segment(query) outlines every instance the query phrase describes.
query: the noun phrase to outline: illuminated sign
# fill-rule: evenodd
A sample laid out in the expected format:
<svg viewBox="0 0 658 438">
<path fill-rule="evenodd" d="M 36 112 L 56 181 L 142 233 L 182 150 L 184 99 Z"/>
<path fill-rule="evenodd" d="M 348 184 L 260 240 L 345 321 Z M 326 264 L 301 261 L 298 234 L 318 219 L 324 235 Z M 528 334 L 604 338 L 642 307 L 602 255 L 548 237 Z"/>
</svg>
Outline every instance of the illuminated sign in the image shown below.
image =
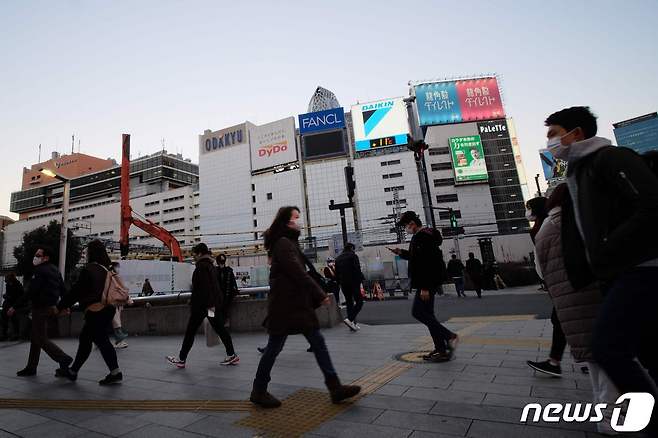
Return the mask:
<svg viewBox="0 0 658 438">
<path fill-rule="evenodd" d="M 456 183 L 467 183 L 484 181 L 488 181 L 488 174 L 484 156 L 483 146 L 479 135 L 473 135 L 475 136 L 456 137 L 449 138 L 449 144 L 452 157 Z"/>
<path fill-rule="evenodd" d="M 352 106 L 351 110 L 355 144 L 355 150 L 359 152 L 377 148 L 404 145 L 408 142 L 409 127 L 406 106 L 401 98 L 396 98 Z"/>
<path fill-rule="evenodd" d="M 344 109 L 341 107 L 312 113 L 302 114 L 298 116 L 299 121 L 300 133 L 302 134 L 342 128 L 345 126 L 345 120 Z"/>
</svg>

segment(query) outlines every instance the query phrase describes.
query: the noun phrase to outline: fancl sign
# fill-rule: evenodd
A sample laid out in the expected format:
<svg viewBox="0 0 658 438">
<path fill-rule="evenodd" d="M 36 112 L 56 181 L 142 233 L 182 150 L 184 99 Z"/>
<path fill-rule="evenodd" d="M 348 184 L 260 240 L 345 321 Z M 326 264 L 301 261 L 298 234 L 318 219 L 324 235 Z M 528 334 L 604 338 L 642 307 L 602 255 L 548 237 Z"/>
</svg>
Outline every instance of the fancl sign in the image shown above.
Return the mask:
<svg viewBox="0 0 658 438">
<path fill-rule="evenodd" d="M 302 134 L 342 128 L 345 126 L 344 113 L 343 107 L 311 113 L 303 114 L 298 116 L 299 121 L 300 133 Z"/>
<path fill-rule="evenodd" d="M 247 143 L 247 132 L 245 124 L 241 124 L 227 129 L 205 134 L 201 138 L 201 153 L 209 153 L 231 146 Z"/>
</svg>

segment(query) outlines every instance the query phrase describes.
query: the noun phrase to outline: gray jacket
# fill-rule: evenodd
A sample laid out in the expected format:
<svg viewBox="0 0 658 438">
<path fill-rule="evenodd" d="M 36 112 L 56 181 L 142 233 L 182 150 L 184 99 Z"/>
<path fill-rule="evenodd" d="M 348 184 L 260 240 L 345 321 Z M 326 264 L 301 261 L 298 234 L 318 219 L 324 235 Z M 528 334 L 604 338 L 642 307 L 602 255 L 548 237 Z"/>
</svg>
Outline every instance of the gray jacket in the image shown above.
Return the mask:
<svg viewBox="0 0 658 438">
<path fill-rule="evenodd" d="M 597 317 L 602 298 L 598 283 L 593 283 L 579 290 L 574 290 L 568 278 L 563 256 L 563 249 L 561 235 L 561 208 L 557 207 L 550 211 L 535 239 L 537 259 L 542 272 L 561 325 L 574 358 L 577 362 L 592 361 L 591 344 L 595 321 Z"/>
</svg>

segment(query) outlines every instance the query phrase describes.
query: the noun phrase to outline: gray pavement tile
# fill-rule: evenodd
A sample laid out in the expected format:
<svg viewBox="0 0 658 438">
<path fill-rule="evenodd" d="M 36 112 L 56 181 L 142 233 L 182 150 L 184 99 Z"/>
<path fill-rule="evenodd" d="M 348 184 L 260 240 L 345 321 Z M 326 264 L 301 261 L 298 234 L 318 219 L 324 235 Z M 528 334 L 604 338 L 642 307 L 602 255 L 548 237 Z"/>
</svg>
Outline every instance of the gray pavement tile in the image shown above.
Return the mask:
<svg viewBox="0 0 658 438">
<path fill-rule="evenodd" d="M 468 419 L 441 416 L 437 415 L 407 413 L 396 411 L 387 411 L 376 420 L 375 424 L 398 427 L 431 432 L 438 432 L 462 436 L 466 434 L 472 421 Z"/>
<path fill-rule="evenodd" d="M 544 387 L 536 386 L 538 387 L 533 387 L 531 395 L 536 397 L 547 398 L 557 398 L 583 402 L 591 402 L 593 395 L 591 390 L 564 389 Z"/>
<path fill-rule="evenodd" d="M 465 359 L 460 356 L 458 351 L 456 360 L 463 364 L 470 365 L 477 365 L 484 366 L 499 367 L 504 361 L 501 357 L 500 359 L 496 358 L 478 357 Z"/>
<path fill-rule="evenodd" d="M 429 413 L 450 417 L 463 418 L 479 420 L 485 420 L 511 423 L 518 424 L 522 413 L 522 409 L 504 407 L 481 405 L 477 405 L 461 403 L 437 403 Z"/>
<path fill-rule="evenodd" d="M 503 360 L 501 364 L 499 364 L 499 366 L 509 368 L 521 368 L 525 369 L 529 367 L 526 363 L 526 360 L 520 359 L 506 359 L 508 360 Z"/>
<path fill-rule="evenodd" d="M 431 400 L 418 399 L 380 395 L 375 394 L 371 394 L 359 400 L 356 404 L 358 406 L 363 406 L 388 410 L 394 410 L 406 412 L 421 413 L 425 413 L 429 412 L 436 402 Z"/>
<path fill-rule="evenodd" d="M 149 425 L 133 431 L 122 436 L 122 438 L 199 438 L 203 436 L 207 436 L 172 428 L 159 425 Z M 221 436 L 219 435 L 210 435 L 213 436 Z"/>
<path fill-rule="evenodd" d="M 80 423 L 97 417 L 106 414 L 106 412 L 98 411 L 91 411 L 83 410 L 79 411 L 71 410 L 47 410 L 40 414 L 45 417 L 69 424 L 76 425 Z"/>
<path fill-rule="evenodd" d="M 15 432 L 21 429 L 27 428 L 51 421 L 51 420 L 45 417 L 19 410 L 9 409 L 11 410 L 0 410 L 0 427 L 7 432 Z"/>
<path fill-rule="evenodd" d="M 77 426 L 99 433 L 112 436 L 120 436 L 150 424 L 150 423 L 135 418 L 119 415 L 106 413 L 106 414 L 98 416 L 82 422 Z"/>
<path fill-rule="evenodd" d="M 434 389 L 413 387 L 403 394 L 403 398 L 415 398 L 438 401 L 449 402 L 460 402 L 465 403 L 478 404 L 482 402 L 485 396 L 485 392 L 458 391 L 454 390 Z"/>
<path fill-rule="evenodd" d="M 492 383 L 512 385 L 519 385 L 542 386 L 555 388 L 578 389 L 577 383 L 579 382 L 574 379 L 568 378 L 556 378 L 539 374 L 536 376 L 528 377 L 496 375 Z"/>
<path fill-rule="evenodd" d="M 421 431 L 414 431 L 410 436 L 409 438 L 454 438 L 457 436 L 455 435 L 449 435 L 441 433 L 437 433 Z"/>
<path fill-rule="evenodd" d="M 84 429 L 76 427 L 70 424 L 60 422 L 52 420 L 35 426 L 22 429 L 16 432 L 19 436 L 26 438 L 41 438 L 46 437 L 71 438 L 85 435 L 89 432 Z"/>
<path fill-rule="evenodd" d="M 514 425 L 502 423 L 475 420 L 468 432 L 468 438 L 525 438 L 529 437 L 538 438 L 586 438 L 585 432 L 564 430 L 522 425 Z"/>
<path fill-rule="evenodd" d="M 500 394 L 523 396 L 529 396 L 531 392 L 531 387 L 528 385 L 515 385 L 491 383 L 474 382 L 461 380 L 454 380 L 449 389 L 452 390 L 456 390 L 480 392 Z"/>
<path fill-rule="evenodd" d="M 500 406 L 516 408 L 522 408 L 531 403 L 538 403 L 542 405 L 553 403 L 566 403 L 570 401 L 561 398 L 549 399 L 539 398 L 534 396 L 528 397 L 523 397 L 506 395 L 496 394 L 487 394 L 482 404 L 494 406 Z"/>
<path fill-rule="evenodd" d="M 164 426 L 168 426 L 174 428 L 183 428 L 206 417 L 207 415 L 191 412 L 156 411 L 156 412 L 139 413 L 141 414 L 135 418 L 139 420 Z"/>
<path fill-rule="evenodd" d="M 392 382 L 397 385 L 420 387 L 433 388 L 438 388 L 445 389 L 449 387 L 453 380 L 442 375 L 434 375 L 431 377 L 409 377 L 403 376 L 395 378 Z"/>
<path fill-rule="evenodd" d="M 460 379 L 458 380 L 472 381 L 486 383 L 491 383 L 494 379 L 495 375 L 493 374 L 476 373 L 464 372 L 458 372 L 431 370 L 426 373 L 422 378 L 441 378 L 450 381 Z"/>
<path fill-rule="evenodd" d="M 525 365 L 525 368 L 517 368 L 497 367 L 485 366 L 471 365 L 467 365 L 464 371 L 468 373 L 476 373 L 494 375 L 519 376 L 524 376 L 528 377 L 534 375 L 534 370 L 533 370 Z"/>
<path fill-rule="evenodd" d="M 235 426 L 227 422 L 220 418 L 212 416 L 209 416 L 183 428 L 186 431 L 209 436 L 221 436 L 241 438 L 252 438 L 254 434 L 254 430 Z"/>
<path fill-rule="evenodd" d="M 320 436 L 336 438 L 406 438 L 411 434 L 412 430 L 378 425 L 354 423 L 343 421 L 333 420 L 323 424 L 318 428 L 311 432 Z"/>
<path fill-rule="evenodd" d="M 576 386 L 577 389 L 584 390 L 590 390 L 591 392 L 592 388 L 591 384 L 589 381 L 579 380 L 575 380 Z"/>
<path fill-rule="evenodd" d="M 358 405 L 354 405 L 344 412 L 335 417 L 335 420 L 351 422 L 356 423 L 363 423 L 367 424 L 372 423 L 386 411 L 383 409 L 379 409 L 366 407 Z M 392 410 L 387 412 L 393 412 Z"/>
<path fill-rule="evenodd" d="M 244 418 L 249 416 L 251 414 L 248 412 L 230 412 L 208 411 L 204 411 L 203 414 L 209 416 L 216 418 L 220 422 L 227 424 L 231 424 L 236 422 Z"/>
<path fill-rule="evenodd" d="M 409 389 L 409 386 L 406 386 L 394 384 L 387 384 L 373 392 L 376 394 L 386 395 L 393 396 L 400 396 Z"/>
</svg>

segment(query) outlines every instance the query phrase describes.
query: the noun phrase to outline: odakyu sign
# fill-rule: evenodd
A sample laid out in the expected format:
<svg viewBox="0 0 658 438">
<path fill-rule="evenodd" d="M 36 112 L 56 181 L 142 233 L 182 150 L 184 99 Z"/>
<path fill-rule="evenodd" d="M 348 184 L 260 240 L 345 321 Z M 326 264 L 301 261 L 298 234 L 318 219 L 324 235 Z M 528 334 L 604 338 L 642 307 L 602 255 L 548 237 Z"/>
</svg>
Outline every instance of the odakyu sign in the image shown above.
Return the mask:
<svg viewBox="0 0 658 438">
<path fill-rule="evenodd" d="M 505 114 L 496 77 L 481 78 L 455 81 L 448 81 L 422 84 L 415 86 L 415 92 L 420 125 L 424 126 L 488 120 L 504 118 Z"/>
<path fill-rule="evenodd" d="M 200 153 L 205 154 L 229 147 L 248 143 L 247 131 L 246 124 L 243 123 L 232 127 L 206 134 L 200 136 Z"/>
<path fill-rule="evenodd" d="M 342 128 L 345 126 L 345 118 L 344 109 L 341 107 L 317 112 L 302 114 L 298 116 L 300 132 L 302 134 Z"/>
</svg>

